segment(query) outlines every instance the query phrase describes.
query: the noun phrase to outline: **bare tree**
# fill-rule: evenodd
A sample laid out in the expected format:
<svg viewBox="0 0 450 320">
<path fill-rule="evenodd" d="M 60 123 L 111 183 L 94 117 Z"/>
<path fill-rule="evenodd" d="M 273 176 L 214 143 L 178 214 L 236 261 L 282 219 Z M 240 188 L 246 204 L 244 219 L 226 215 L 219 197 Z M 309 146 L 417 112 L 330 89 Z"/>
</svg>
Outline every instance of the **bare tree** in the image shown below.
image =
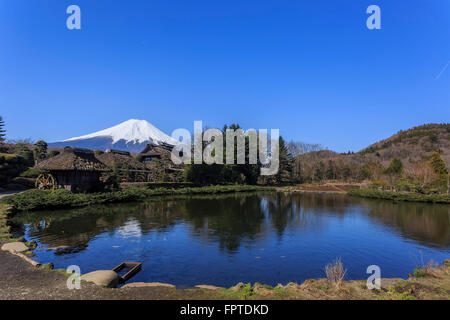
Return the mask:
<svg viewBox="0 0 450 320">
<path fill-rule="evenodd" d="M 405 175 L 416 181 L 420 184 L 421 188 L 423 188 L 428 185 L 435 181 L 437 178 L 437 176 L 430 164 L 427 162 L 420 162 L 418 163 L 414 163 L 409 165 L 405 170 Z"/>
<path fill-rule="evenodd" d="M 292 140 L 287 145 L 289 151 L 291 155 L 295 157 L 299 155 L 317 151 L 323 150 L 327 149 L 326 148 L 319 144 L 313 144 L 302 142 L 296 142 Z"/>
</svg>

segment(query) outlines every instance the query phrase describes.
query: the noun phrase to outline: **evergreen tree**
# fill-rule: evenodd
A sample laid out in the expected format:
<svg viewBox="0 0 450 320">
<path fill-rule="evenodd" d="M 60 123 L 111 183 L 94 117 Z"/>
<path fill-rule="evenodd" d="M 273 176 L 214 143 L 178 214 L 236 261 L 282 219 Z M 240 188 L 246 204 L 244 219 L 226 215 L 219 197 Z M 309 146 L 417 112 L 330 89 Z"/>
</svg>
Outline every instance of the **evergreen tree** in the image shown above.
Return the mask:
<svg viewBox="0 0 450 320">
<path fill-rule="evenodd" d="M 51 150 L 48 154 L 48 158 L 51 158 L 56 156 L 60 154 L 60 151 L 56 150 Z"/>
<path fill-rule="evenodd" d="M 441 192 L 445 192 L 449 193 L 450 186 L 450 182 L 449 171 L 444 160 L 441 157 L 439 152 L 435 152 L 431 157 L 429 161 L 432 168 L 436 174 L 438 178 L 438 179 L 437 183 Z"/>
<path fill-rule="evenodd" d="M 401 174 L 403 170 L 403 164 L 400 159 L 396 158 L 393 158 L 391 162 L 389 166 L 389 167 L 384 170 L 384 174 L 388 176 L 391 187 L 394 186 L 395 183 L 401 175 Z"/>
<path fill-rule="evenodd" d="M 245 137 L 245 164 L 225 165 L 224 168 L 224 176 L 227 176 L 231 174 L 231 181 L 227 182 L 235 182 L 249 184 L 256 184 L 257 182 L 260 171 L 260 164 L 250 164 L 249 161 L 250 161 L 249 157 L 250 143 L 249 137 Z M 227 152 L 226 147 L 226 129 L 236 130 L 243 129 L 237 124 L 233 124 L 228 127 L 225 125 L 222 131 L 224 136 L 224 163 L 226 163 L 226 156 Z M 234 158 L 237 162 L 238 144 L 237 138 L 234 141 Z"/>
<path fill-rule="evenodd" d="M 34 146 L 35 146 L 34 151 L 34 156 L 37 162 L 47 159 L 47 152 L 48 146 L 46 142 L 42 140 L 36 142 Z"/>
<path fill-rule="evenodd" d="M 30 149 L 29 145 L 26 143 L 17 143 L 15 146 L 15 151 L 14 153 L 20 156 L 25 159 L 27 165 L 30 167 L 34 166 L 34 157 L 33 153 Z"/>
<path fill-rule="evenodd" d="M 1 115 L 0 117 L 0 143 L 4 142 L 5 141 L 6 131 L 4 128 L 5 127 L 5 123 Z"/>
<path fill-rule="evenodd" d="M 448 170 L 445 162 L 440 155 L 439 152 L 435 152 L 431 157 L 430 159 L 430 163 L 432 167 L 436 174 L 441 175 L 446 175 L 448 174 Z"/>
<path fill-rule="evenodd" d="M 292 177 L 293 163 L 294 159 L 289 151 L 288 147 L 284 139 L 280 135 L 279 140 L 279 170 L 275 177 L 277 184 L 286 184 L 292 182 Z"/>
<path fill-rule="evenodd" d="M 229 126 L 225 125 L 222 130 L 223 138 L 223 164 L 193 164 L 186 166 L 184 174 L 185 180 L 198 184 L 218 184 L 229 183 L 252 184 L 256 184 L 260 171 L 260 164 L 249 164 L 249 152 L 250 146 L 248 137 L 245 138 L 245 164 L 226 164 L 226 158 L 227 152 L 232 152 L 226 148 L 226 130 L 229 129 L 236 130 L 241 129 L 239 124 L 233 124 Z M 237 139 L 234 140 L 234 158 L 237 162 L 238 144 Z M 207 146 L 203 141 L 203 149 Z"/>
<path fill-rule="evenodd" d="M 400 176 L 403 170 L 403 164 L 401 160 L 397 158 L 394 158 L 387 169 L 385 169 L 385 174 Z"/>
</svg>

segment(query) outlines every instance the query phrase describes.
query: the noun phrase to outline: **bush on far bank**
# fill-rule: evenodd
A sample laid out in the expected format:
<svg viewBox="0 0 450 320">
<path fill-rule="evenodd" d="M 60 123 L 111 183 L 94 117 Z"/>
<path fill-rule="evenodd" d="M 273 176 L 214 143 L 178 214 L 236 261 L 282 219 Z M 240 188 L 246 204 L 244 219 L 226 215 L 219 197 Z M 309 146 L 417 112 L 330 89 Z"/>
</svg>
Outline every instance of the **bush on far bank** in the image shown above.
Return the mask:
<svg viewBox="0 0 450 320">
<path fill-rule="evenodd" d="M 60 189 L 53 191 L 39 190 L 35 189 L 26 191 L 22 193 L 3 198 L 1 202 L 11 205 L 15 211 L 52 209 L 81 207 L 91 205 L 119 202 L 142 201 L 153 196 L 176 195 L 222 194 L 220 193 L 246 192 L 268 190 L 274 190 L 272 188 L 248 185 L 229 185 L 225 186 L 218 186 L 173 188 L 127 188 L 123 190 L 97 193 L 73 193 L 64 189 Z"/>
<path fill-rule="evenodd" d="M 356 189 L 348 191 L 349 196 L 367 197 L 365 198 L 381 199 L 397 201 L 411 201 L 418 202 L 439 203 L 450 204 L 450 195 L 446 194 L 427 194 L 411 193 L 401 192 L 387 191 L 371 189 Z"/>
</svg>

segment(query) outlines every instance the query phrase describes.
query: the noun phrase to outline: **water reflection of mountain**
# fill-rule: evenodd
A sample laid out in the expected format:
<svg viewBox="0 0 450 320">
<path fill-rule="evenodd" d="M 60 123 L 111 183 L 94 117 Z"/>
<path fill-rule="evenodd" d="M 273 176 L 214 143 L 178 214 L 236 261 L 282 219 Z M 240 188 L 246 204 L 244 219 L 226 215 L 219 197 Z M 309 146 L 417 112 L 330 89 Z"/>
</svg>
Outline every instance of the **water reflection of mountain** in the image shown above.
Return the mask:
<svg viewBox="0 0 450 320">
<path fill-rule="evenodd" d="M 379 223 L 394 228 L 404 237 L 418 241 L 429 246 L 445 247 L 449 245 L 450 217 L 448 206 L 411 203 L 394 203 L 387 201 L 353 199 L 345 195 L 321 194 L 293 194 L 271 193 L 269 194 L 255 194 L 208 196 L 202 196 L 186 198 L 162 198 L 142 203 L 120 204 L 101 206 L 72 210 L 41 212 L 18 216 L 15 220 L 17 233 L 21 234 L 25 233 L 24 224 L 29 224 L 28 237 L 39 239 L 41 243 L 50 247 L 61 246 L 85 248 L 92 239 L 101 234 L 118 234 L 123 237 L 145 235 L 152 232 L 161 233 L 169 231 L 177 224 L 182 224 L 188 228 L 193 238 L 201 242 L 218 243 L 219 248 L 230 253 L 236 252 L 243 243 L 251 243 L 275 233 L 279 239 L 288 231 L 302 232 L 305 230 L 318 232 L 323 228 L 329 226 L 330 221 L 329 216 L 340 219 L 353 214 L 367 215 Z"/>
</svg>

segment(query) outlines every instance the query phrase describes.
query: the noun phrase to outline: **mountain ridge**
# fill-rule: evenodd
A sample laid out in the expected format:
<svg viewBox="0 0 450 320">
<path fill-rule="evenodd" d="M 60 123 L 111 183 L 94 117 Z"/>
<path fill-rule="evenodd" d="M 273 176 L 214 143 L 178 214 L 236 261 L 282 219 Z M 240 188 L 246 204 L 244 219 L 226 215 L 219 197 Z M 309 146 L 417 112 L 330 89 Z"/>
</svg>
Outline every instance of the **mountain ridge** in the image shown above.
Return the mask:
<svg viewBox="0 0 450 320">
<path fill-rule="evenodd" d="M 307 181 L 313 181 L 326 176 L 330 180 L 359 180 L 364 168 L 377 163 L 385 169 L 394 158 L 400 159 L 405 167 L 409 167 L 415 163 L 428 161 L 434 152 L 438 152 L 449 168 L 450 166 L 450 123 L 441 123 L 443 124 L 430 123 L 399 131 L 388 138 L 379 141 L 372 144 L 358 152 L 340 153 L 329 150 L 322 150 L 301 154 L 295 157 L 298 170 L 302 172 L 302 177 Z"/>
</svg>

